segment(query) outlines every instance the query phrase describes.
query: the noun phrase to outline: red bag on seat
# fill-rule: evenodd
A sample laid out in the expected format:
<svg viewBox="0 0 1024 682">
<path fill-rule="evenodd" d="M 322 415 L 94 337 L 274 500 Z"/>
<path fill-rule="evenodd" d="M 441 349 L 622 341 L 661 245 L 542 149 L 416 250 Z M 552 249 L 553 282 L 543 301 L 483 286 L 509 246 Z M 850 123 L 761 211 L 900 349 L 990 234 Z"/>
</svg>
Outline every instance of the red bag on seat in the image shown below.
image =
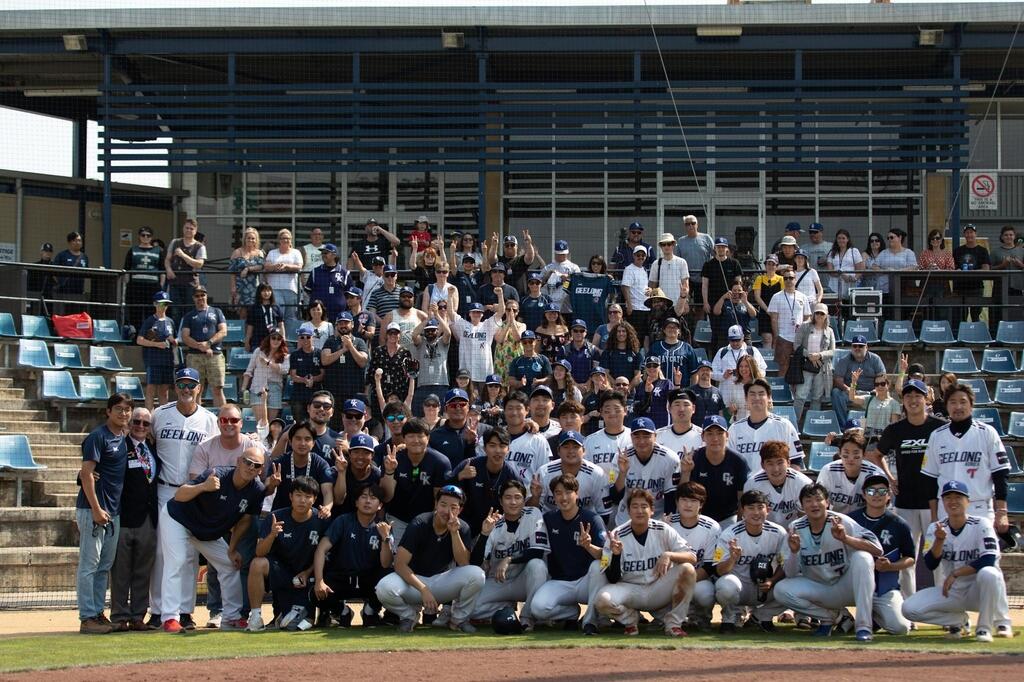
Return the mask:
<svg viewBox="0 0 1024 682">
<path fill-rule="evenodd" d="M 57 315 L 52 316 L 53 327 L 56 335 L 66 338 L 72 338 L 91 339 L 93 335 L 93 323 L 91 318 L 86 312 L 81 313 L 61 316 Z"/>
</svg>

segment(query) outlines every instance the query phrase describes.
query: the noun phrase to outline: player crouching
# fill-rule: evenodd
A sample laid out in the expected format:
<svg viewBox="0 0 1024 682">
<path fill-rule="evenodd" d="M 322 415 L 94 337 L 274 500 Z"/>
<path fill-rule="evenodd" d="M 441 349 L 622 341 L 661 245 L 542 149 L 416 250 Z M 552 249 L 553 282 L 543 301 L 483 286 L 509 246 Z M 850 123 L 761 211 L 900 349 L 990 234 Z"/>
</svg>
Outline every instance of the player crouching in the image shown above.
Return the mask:
<svg viewBox="0 0 1024 682">
<path fill-rule="evenodd" d="M 599 614 L 613 618 L 624 626 L 626 635 L 638 635 L 639 610 L 647 611 L 662 619 L 667 636 L 687 636 L 681 625 L 689 610 L 696 576 L 697 555 L 669 524 L 654 519 L 654 496 L 647 490 L 631 489 L 626 498 L 629 520 L 609 533 L 602 562 L 605 566 L 605 577 L 609 583 L 596 594 L 595 604 Z"/>
<path fill-rule="evenodd" d="M 700 629 L 707 629 L 710 625 L 712 610 L 715 600 L 715 586 L 704 563 L 711 561 L 721 529 L 719 524 L 713 519 L 700 513 L 707 496 L 706 488 L 699 483 L 687 481 L 680 484 L 676 489 L 676 506 L 677 512 L 668 519 L 671 526 L 695 552 L 697 560 L 693 596 L 690 612 L 686 615 L 689 622 L 695 622 Z"/>
<path fill-rule="evenodd" d="M 289 494 L 290 508 L 278 509 L 262 521 L 254 558 L 249 567 L 248 592 L 251 606 L 247 629 L 253 633 L 264 629 L 261 606 L 268 585 L 272 592 L 275 621 L 281 629 L 306 630 L 312 627 L 310 610 L 309 587 L 310 577 L 313 571 L 313 556 L 328 521 L 312 511 L 320 486 L 311 476 L 299 476 L 292 480 Z"/>
<path fill-rule="evenodd" d="M 941 566 L 941 574 L 947 576 L 942 585 L 920 590 L 903 603 L 903 616 L 913 622 L 925 622 L 949 627 L 948 639 L 960 639 L 963 635 L 962 627 L 967 619 L 967 611 L 978 611 L 976 637 L 979 642 L 991 642 L 993 621 L 1009 612 L 1004 577 L 999 567 L 999 545 L 992 523 L 987 518 L 966 513 L 970 503 L 968 485 L 953 479 L 944 484 L 941 491 L 941 500 L 947 515 L 946 519 L 930 524 L 926 532 L 924 561 L 932 572 Z M 1013 637 L 1012 627 L 1006 621 L 997 624 L 996 637 Z"/>
<path fill-rule="evenodd" d="M 394 563 L 395 572 L 379 582 L 376 588 L 377 597 L 387 610 L 400 616 L 400 633 L 413 632 L 421 606 L 434 613 L 443 604 L 452 603 L 450 629 L 472 634 L 477 629 L 468 621 L 486 579 L 482 568 L 470 564 L 470 550 L 471 538 L 469 525 L 458 517 L 466 498 L 464 492 L 455 485 L 445 485 L 436 492 L 434 511 L 417 515 L 405 530 Z"/>
<path fill-rule="evenodd" d="M 790 523 L 784 567 L 787 577 L 776 584 L 774 597 L 786 607 L 819 619 L 821 624 L 815 635 L 829 636 L 840 609 L 856 605 L 856 640 L 862 642 L 872 641 L 872 616 L 875 585 L 874 558 L 882 555 L 882 548 L 874 534 L 844 515 L 829 510 L 828 489 L 817 483 L 806 486 L 801 490 L 800 499 L 805 516 Z"/>
<path fill-rule="evenodd" d="M 541 511 L 538 507 L 525 507 L 526 488 L 519 480 L 508 480 L 500 487 L 500 500 L 504 515 L 493 510 L 483 522 L 481 534 L 476 546 L 482 548 L 486 581 L 477 599 L 471 620 L 490 620 L 498 610 L 517 602 L 523 602 L 520 619 L 524 632 L 533 630 L 532 600 L 537 591 L 549 578 L 544 556 L 549 552 L 549 542 Z"/>
</svg>

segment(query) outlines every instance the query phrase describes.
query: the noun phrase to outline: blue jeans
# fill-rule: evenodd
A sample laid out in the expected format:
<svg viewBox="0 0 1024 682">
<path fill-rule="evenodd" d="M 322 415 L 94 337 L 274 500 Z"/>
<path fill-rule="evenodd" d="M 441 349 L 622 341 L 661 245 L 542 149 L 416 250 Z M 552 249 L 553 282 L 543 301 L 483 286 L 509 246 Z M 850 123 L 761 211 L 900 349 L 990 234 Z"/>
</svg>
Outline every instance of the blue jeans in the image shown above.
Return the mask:
<svg viewBox="0 0 1024 682">
<path fill-rule="evenodd" d="M 276 289 L 274 292 L 275 303 L 280 307 L 285 320 L 298 319 L 301 317 L 298 309 L 298 293 L 285 289 Z"/>
<path fill-rule="evenodd" d="M 80 620 L 94 618 L 104 612 L 109 572 L 114 562 L 120 528 L 119 516 L 115 516 L 106 527 L 95 526 L 91 509 L 76 509 L 76 517 L 80 535 L 80 553 L 76 579 L 77 600 Z"/>
</svg>

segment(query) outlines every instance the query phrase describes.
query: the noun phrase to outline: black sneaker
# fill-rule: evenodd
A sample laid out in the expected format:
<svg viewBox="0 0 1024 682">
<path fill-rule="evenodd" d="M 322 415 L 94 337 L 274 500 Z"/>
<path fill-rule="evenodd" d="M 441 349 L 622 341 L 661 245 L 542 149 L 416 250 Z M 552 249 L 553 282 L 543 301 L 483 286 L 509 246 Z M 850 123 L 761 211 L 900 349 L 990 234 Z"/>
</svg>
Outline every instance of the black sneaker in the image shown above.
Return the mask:
<svg viewBox="0 0 1024 682">
<path fill-rule="evenodd" d="M 595 624 L 591 623 L 584 624 L 582 629 L 583 635 L 588 636 L 595 636 L 599 634 L 598 628 Z"/>
<path fill-rule="evenodd" d="M 719 634 L 725 635 L 729 635 L 736 634 L 737 630 L 735 623 L 723 622 L 720 626 L 719 630 Z"/>
<path fill-rule="evenodd" d="M 155 613 L 150 615 L 149 619 L 145 623 L 146 627 L 151 630 L 157 630 L 161 628 L 162 624 L 161 615 Z"/>
<path fill-rule="evenodd" d="M 762 631 L 768 633 L 773 633 L 773 634 L 777 632 L 777 628 L 772 620 L 759 620 L 752 618 L 756 623 L 756 626 Z"/>
<path fill-rule="evenodd" d="M 385 610 L 381 618 L 381 623 L 388 625 L 400 625 L 401 619 L 398 615 L 391 612 Z"/>
<path fill-rule="evenodd" d="M 424 626 L 430 626 L 436 621 L 438 617 L 438 613 L 428 613 L 424 612 L 421 616 L 421 621 Z"/>
<path fill-rule="evenodd" d="M 570 619 L 563 622 L 563 631 L 571 632 L 580 630 L 581 621 L 574 619 Z"/>
<path fill-rule="evenodd" d="M 376 613 L 369 614 L 364 611 L 361 616 L 362 624 L 363 628 L 374 628 L 382 625 L 383 623 L 381 616 Z"/>
<path fill-rule="evenodd" d="M 341 614 L 337 616 L 338 626 L 342 628 L 347 628 L 351 627 L 352 622 L 354 615 L 354 611 L 347 606 Z"/>
<path fill-rule="evenodd" d="M 181 614 L 180 617 L 179 622 L 183 629 L 188 630 L 195 630 L 197 626 L 193 618 L 192 614 Z"/>
<path fill-rule="evenodd" d="M 332 627 L 332 617 L 330 611 L 320 608 L 317 617 L 314 627 L 324 629 Z"/>
</svg>

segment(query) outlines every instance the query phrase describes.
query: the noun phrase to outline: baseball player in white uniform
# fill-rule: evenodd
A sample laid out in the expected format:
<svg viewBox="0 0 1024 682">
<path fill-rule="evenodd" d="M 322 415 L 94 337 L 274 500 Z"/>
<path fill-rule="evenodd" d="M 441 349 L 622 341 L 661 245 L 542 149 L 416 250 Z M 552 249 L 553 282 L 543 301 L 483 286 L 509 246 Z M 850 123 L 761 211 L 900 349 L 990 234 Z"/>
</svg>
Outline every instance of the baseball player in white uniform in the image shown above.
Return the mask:
<svg viewBox="0 0 1024 682">
<path fill-rule="evenodd" d="M 630 519 L 626 492 L 638 488 L 650 491 L 654 497 L 657 515 L 662 516 L 675 510 L 674 493 L 679 477 L 679 458 L 676 453 L 656 443 L 654 422 L 645 416 L 633 420 L 630 425 L 632 445 L 628 450 L 619 452 L 617 466 L 618 474 L 613 487 L 612 498 L 622 496 L 615 515 L 616 523 L 622 525 Z"/>
<path fill-rule="evenodd" d="M 737 606 L 753 606 L 755 624 L 766 632 L 775 632 L 773 618 L 785 609 L 772 594 L 773 585 L 783 577 L 783 552 L 787 537 L 785 528 L 767 520 L 768 510 L 766 496 L 756 491 L 742 493 L 740 504 L 742 520 L 722 530 L 712 558 L 713 569 L 719 577 L 716 583 L 716 600 L 722 607 L 721 635 L 736 633 Z M 757 583 L 752 575 L 752 563 L 759 573 Z"/>
<path fill-rule="evenodd" d="M 578 496 L 579 507 L 593 511 L 604 519 L 609 516 L 610 493 L 608 476 L 602 468 L 584 460 L 583 436 L 579 432 L 567 431 L 559 435 L 559 460 L 551 462 L 543 467 L 532 479 L 531 484 L 529 506 L 539 506 L 545 513 L 557 509 L 554 493 L 550 489 L 550 483 L 564 473 L 574 476 L 579 483 Z"/>
<path fill-rule="evenodd" d="M 656 433 L 656 439 L 659 444 L 674 452 L 681 457 L 686 453 L 690 453 L 704 446 L 701 428 L 692 422 L 698 397 L 691 391 L 686 389 L 676 389 L 669 393 L 669 414 L 672 422 L 667 426 L 660 428 Z"/>
<path fill-rule="evenodd" d="M 763 493 L 768 501 L 769 514 L 767 519 L 784 527 L 802 514 L 799 496 L 803 487 L 813 483 L 805 474 L 790 467 L 789 452 L 789 445 L 781 441 L 768 441 L 762 445 L 760 453 L 761 469 L 748 478 L 744 486 L 744 491 L 753 490 Z"/>
<path fill-rule="evenodd" d="M 948 626 L 947 638 L 958 639 L 962 637 L 968 611 L 978 611 L 976 635 L 977 641 L 992 642 L 992 625 L 996 625 L 995 636 L 1010 638 L 1014 635 L 1009 619 L 1005 580 L 999 566 L 999 544 L 991 522 L 985 517 L 967 513 L 971 503 L 971 488 L 964 482 L 953 480 L 944 483 L 940 495 L 947 517 L 930 525 L 926 531 L 924 559 L 927 567 L 933 571 L 941 566 L 946 577 L 942 585 L 920 590 L 903 603 L 903 616 L 912 621 Z"/>
<path fill-rule="evenodd" d="M 505 419 L 510 437 L 509 452 L 506 460 L 513 468 L 525 486 L 529 484 L 535 474 L 545 465 L 551 461 L 551 452 L 546 438 L 540 434 L 530 432 L 526 426 L 528 400 L 526 394 L 520 391 L 515 391 L 507 396 L 504 407 Z"/>
<path fill-rule="evenodd" d="M 942 488 L 950 481 L 959 481 L 967 486 L 970 502 L 968 513 L 987 518 L 998 532 L 1005 532 L 1008 526 L 1006 495 L 1009 464 L 1004 445 L 993 427 L 973 419 L 974 398 L 972 389 L 966 385 L 958 384 L 947 391 L 946 406 L 951 422 L 936 429 L 929 437 L 921 473 L 936 479 L 938 488 Z M 932 503 L 933 519 L 938 517 L 937 501 Z"/>
<path fill-rule="evenodd" d="M 609 584 L 598 591 L 594 602 L 600 614 L 613 618 L 624 626 L 626 635 L 638 635 L 639 610 L 649 611 L 663 620 L 666 635 L 677 637 L 687 636 L 681 625 L 689 610 L 695 578 L 696 554 L 669 524 L 652 519 L 655 513 L 655 500 L 650 491 L 634 487 L 627 495 L 629 520 L 610 532 L 602 561 Z"/>
<path fill-rule="evenodd" d="M 619 453 L 631 446 L 631 430 L 623 424 L 627 411 L 625 394 L 619 391 L 607 391 L 600 397 L 599 410 L 604 427 L 586 437 L 584 444 L 584 459 L 601 468 L 608 474 L 610 482 L 618 475 L 617 467 Z"/>
<path fill-rule="evenodd" d="M 156 456 L 160 463 L 157 491 L 158 512 L 162 513 L 168 501 L 173 498 L 178 488 L 189 481 L 188 471 L 195 448 L 202 442 L 219 434 L 216 416 L 199 405 L 199 373 L 190 367 L 176 371 L 174 388 L 177 402 L 162 405 L 154 410 L 151 426 L 156 445 Z M 158 542 L 150 584 L 150 602 L 154 609 L 154 615 L 163 614 L 164 546 L 167 539 L 158 524 Z M 192 614 L 195 606 L 196 580 L 181 580 L 182 592 L 173 599 L 175 609 L 182 604 L 181 625 L 187 629 L 195 629 Z M 189 543 L 184 574 L 195 576 L 198 571 L 198 553 Z"/>
<path fill-rule="evenodd" d="M 486 579 L 475 605 L 472 619 L 490 619 L 500 608 L 523 601 L 520 619 L 526 631 L 533 630 L 532 600 L 536 592 L 549 579 L 545 558 L 550 548 L 541 510 L 535 507 L 526 507 L 526 488 L 520 481 L 510 480 L 505 482 L 499 492 L 503 515 L 493 510 L 482 524 L 481 535 L 486 537 L 483 554 Z"/>
<path fill-rule="evenodd" d="M 841 610 L 850 605 L 856 606 L 856 640 L 862 642 L 872 641 L 873 598 L 875 589 L 874 558 L 882 554 L 882 548 L 876 537 L 847 516 L 829 510 L 828 493 L 821 484 L 812 484 L 802 489 L 800 497 L 805 516 L 790 523 L 786 546 L 784 566 L 786 577 L 775 586 L 774 597 L 785 606 L 819 619 L 822 623 L 814 635 L 829 636 Z"/>
<path fill-rule="evenodd" d="M 760 448 L 766 441 L 782 441 L 790 445 L 790 458 L 794 467 L 799 468 L 804 455 L 799 432 L 789 420 L 768 411 L 771 398 L 771 386 L 765 379 L 756 379 L 745 387 L 746 404 L 749 414 L 748 418 L 737 420 L 731 424 L 728 431 L 730 447 L 743 457 L 751 471 L 760 470 Z"/>
<path fill-rule="evenodd" d="M 707 497 L 707 490 L 699 483 L 688 481 L 679 484 L 676 490 L 676 512 L 669 517 L 668 521 L 695 553 L 697 558 L 694 590 L 690 610 L 687 619 L 702 629 L 709 628 L 715 599 L 715 586 L 709 575 L 709 567 L 721 530 L 719 523 L 713 519 L 699 513 Z"/>
<path fill-rule="evenodd" d="M 860 429 L 850 429 L 843 434 L 838 442 L 840 459 L 827 464 L 819 473 L 816 482 L 824 487 L 827 492 L 830 509 L 834 512 L 846 514 L 864 506 L 863 483 L 870 476 L 884 475 L 882 469 L 864 458 L 867 444 L 866 438 Z"/>
</svg>

